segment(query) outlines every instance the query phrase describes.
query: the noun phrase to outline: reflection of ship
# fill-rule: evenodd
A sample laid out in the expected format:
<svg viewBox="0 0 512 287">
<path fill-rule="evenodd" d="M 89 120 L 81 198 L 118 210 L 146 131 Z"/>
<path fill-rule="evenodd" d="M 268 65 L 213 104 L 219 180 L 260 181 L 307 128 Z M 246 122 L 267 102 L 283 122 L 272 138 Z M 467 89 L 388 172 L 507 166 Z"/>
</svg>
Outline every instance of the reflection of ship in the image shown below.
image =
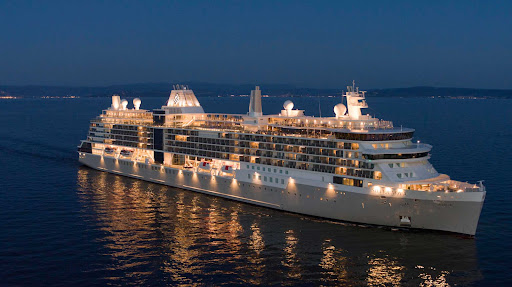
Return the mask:
<svg viewBox="0 0 512 287">
<path fill-rule="evenodd" d="M 172 91 L 166 105 L 152 112 L 140 109 L 141 100 L 135 99 L 133 109 L 127 109 L 128 101 L 112 96 L 112 106 L 91 122 L 88 138 L 79 147 L 80 163 L 100 170 L 267 207 L 326 218 L 363 223 L 448 231 L 474 235 L 485 196 L 485 186 L 451 180 L 448 176 L 437 172 L 429 162 L 431 145 L 411 142 L 414 129 L 394 128 L 391 122 L 383 121 L 361 113 L 367 106 L 364 93 L 352 86 L 345 95 L 347 105 L 339 104 L 334 107 L 335 117 L 312 117 L 304 115 L 304 111 L 294 109 L 292 101 L 286 101 L 280 115 L 263 115 L 259 86 L 252 93 L 248 115 L 205 113 L 192 91 L 185 87 L 179 87 Z"/>
<path fill-rule="evenodd" d="M 482 278 L 478 268 L 475 241 L 455 236 L 446 236 L 438 233 L 384 232 L 371 228 L 361 228 L 318 220 L 304 220 L 300 216 L 284 215 L 285 224 L 274 219 L 278 212 L 266 211 L 264 216 L 258 208 L 252 206 L 191 193 L 178 189 L 168 189 L 160 185 L 115 176 L 82 167 L 78 172 L 78 188 L 84 214 L 91 217 L 100 231 L 94 241 L 104 246 L 103 254 L 112 258 L 104 264 L 109 273 L 108 280 L 114 285 L 136 279 L 142 285 L 149 280 L 155 285 L 197 284 L 206 285 L 217 285 L 221 283 L 229 285 L 286 285 L 399 286 L 430 286 L 469 285 Z M 102 266 L 95 266 L 95 272 L 101 271 Z"/>
</svg>

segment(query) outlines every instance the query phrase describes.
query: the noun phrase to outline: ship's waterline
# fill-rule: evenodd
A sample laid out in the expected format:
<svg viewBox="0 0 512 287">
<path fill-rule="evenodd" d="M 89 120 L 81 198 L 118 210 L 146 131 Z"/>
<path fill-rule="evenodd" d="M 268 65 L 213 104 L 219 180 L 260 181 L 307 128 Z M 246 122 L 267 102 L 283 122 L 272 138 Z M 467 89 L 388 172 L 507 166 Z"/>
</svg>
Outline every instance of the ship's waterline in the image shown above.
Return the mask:
<svg viewBox="0 0 512 287">
<path fill-rule="evenodd" d="M 271 208 L 330 219 L 387 226 L 439 230 L 474 235 L 486 193 L 483 184 L 470 184 L 452 180 L 446 175 L 438 173 L 429 162 L 431 145 L 411 142 L 414 129 L 394 128 L 392 123 L 361 114 L 361 110 L 368 107 L 364 93 L 352 86 L 345 95 L 347 105 L 337 104 L 334 108 L 335 117 L 309 117 L 301 110 L 295 110 L 292 101 L 286 101 L 279 115 L 262 115 L 261 92 L 258 87 L 252 92 L 248 115 L 205 113 L 191 89 L 179 86 L 173 90 L 165 106 L 152 112 L 140 109 L 141 101 L 135 98 L 133 109 L 127 109 L 128 102 L 113 95 L 112 106 L 91 122 L 88 138 L 79 147 L 80 162 L 95 169 Z"/>
</svg>

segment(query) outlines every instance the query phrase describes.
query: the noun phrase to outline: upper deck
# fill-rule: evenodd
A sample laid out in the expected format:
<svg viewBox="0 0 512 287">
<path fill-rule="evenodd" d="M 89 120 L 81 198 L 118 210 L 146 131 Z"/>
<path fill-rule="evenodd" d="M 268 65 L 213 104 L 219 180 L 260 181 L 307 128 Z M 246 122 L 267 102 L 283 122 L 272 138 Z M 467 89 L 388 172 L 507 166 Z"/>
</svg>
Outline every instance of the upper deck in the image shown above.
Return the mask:
<svg viewBox="0 0 512 287">
<path fill-rule="evenodd" d="M 394 141 L 411 139 L 415 129 L 403 128 L 395 128 L 392 122 L 378 119 L 367 114 L 363 116 L 361 109 L 368 107 L 365 98 L 365 94 L 352 86 L 345 95 L 346 101 L 346 106 L 341 103 L 334 107 L 334 117 L 322 117 L 306 116 L 304 110 L 293 109 L 295 105 L 290 101 L 286 101 L 280 114 L 268 115 L 263 115 L 261 105 L 261 93 L 258 87 L 251 95 L 251 102 L 248 114 L 233 114 L 205 113 L 192 90 L 185 87 L 172 91 L 166 105 L 152 111 L 140 110 L 140 99 L 137 108 L 128 109 L 126 100 L 121 101 L 117 95 L 113 97 L 112 106 L 94 121 L 103 123 L 137 125 L 155 128 L 181 128 L 229 132 L 282 135 L 291 137 L 335 139 L 354 141 Z"/>
</svg>

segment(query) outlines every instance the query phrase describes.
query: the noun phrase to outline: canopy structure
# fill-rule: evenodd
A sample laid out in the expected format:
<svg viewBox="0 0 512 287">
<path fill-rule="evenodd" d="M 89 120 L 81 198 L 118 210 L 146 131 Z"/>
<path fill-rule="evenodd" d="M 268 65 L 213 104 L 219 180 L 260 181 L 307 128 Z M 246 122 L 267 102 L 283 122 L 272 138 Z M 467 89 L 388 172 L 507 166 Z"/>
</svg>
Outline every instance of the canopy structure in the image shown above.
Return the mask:
<svg viewBox="0 0 512 287">
<path fill-rule="evenodd" d="M 430 184 L 439 183 L 450 180 L 450 178 L 448 175 L 444 174 L 440 174 L 439 176 L 432 178 L 415 181 L 410 181 L 400 183 L 402 184 Z"/>
</svg>

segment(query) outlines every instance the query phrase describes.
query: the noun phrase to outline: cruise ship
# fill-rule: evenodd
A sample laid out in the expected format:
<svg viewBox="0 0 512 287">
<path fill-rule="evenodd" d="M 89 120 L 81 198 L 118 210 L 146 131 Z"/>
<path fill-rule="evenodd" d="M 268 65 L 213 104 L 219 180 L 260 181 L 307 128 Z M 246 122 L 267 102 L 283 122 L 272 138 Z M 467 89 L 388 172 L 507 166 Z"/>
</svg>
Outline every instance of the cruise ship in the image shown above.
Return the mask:
<svg viewBox="0 0 512 287">
<path fill-rule="evenodd" d="M 365 94 L 353 84 L 333 108 L 334 114 L 329 117 L 307 116 L 304 110 L 295 109 L 292 101 L 285 101 L 280 114 L 263 115 L 261 91 L 257 85 L 251 93 L 248 114 L 205 113 L 193 91 L 185 86 L 174 86 L 167 101 L 163 106 L 152 111 L 141 109 L 141 99 L 135 98 L 131 109 L 128 102 L 117 95 L 112 96 L 112 105 L 91 121 L 87 137 L 78 147 L 79 160 L 82 164 L 98 170 L 274 209 L 340 221 L 382 226 L 445 231 L 469 235 L 475 235 L 486 192 L 481 181 L 474 184 L 452 180 L 448 175 L 438 173 L 429 161 L 432 145 L 412 141 L 415 129 L 394 127 L 392 122 L 379 119 L 362 112 L 368 107 Z"/>
</svg>

